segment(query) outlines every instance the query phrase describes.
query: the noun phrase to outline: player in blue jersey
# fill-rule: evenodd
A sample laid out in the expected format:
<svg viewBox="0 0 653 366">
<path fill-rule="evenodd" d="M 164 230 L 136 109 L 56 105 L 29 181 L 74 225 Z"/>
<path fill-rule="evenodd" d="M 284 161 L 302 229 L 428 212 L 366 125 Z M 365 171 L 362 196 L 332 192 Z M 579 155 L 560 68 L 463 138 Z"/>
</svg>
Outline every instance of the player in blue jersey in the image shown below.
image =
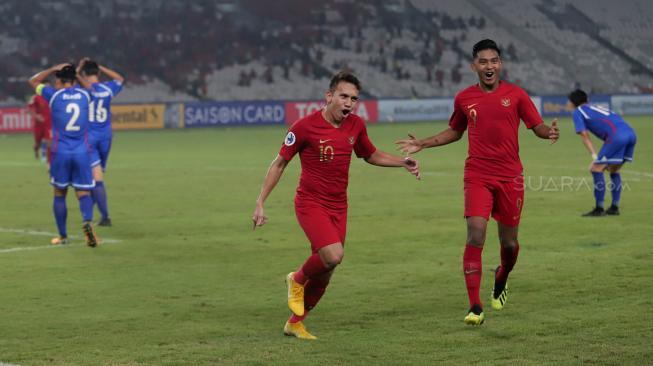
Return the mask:
<svg viewBox="0 0 653 366">
<path fill-rule="evenodd" d="M 92 98 L 86 90 L 73 86 L 76 80 L 86 87 L 90 87 L 87 81 L 76 73 L 75 67 L 71 64 L 59 64 L 36 74 L 29 79 L 29 84 L 36 90 L 36 94 L 45 98 L 51 108 L 53 130 L 52 143 L 52 161 L 50 169 L 51 183 L 54 187 L 54 194 L 53 211 L 59 234 L 56 238 L 52 239 L 52 244 L 66 244 L 68 240 L 66 223 L 67 217 L 66 197 L 68 186 L 72 185 L 75 189 L 83 219 L 83 230 L 87 245 L 94 247 L 99 243 L 92 224 L 93 204 L 90 192 L 95 185 L 92 174 L 89 155 L 90 151 L 88 143 L 88 122 L 89 108 Z M 47 86 L 41 83 L 53 73 L 56 75 L 55 87 Z"/>
<path fill-rule="evenodd" d="M 616 113 L 602 106 L 588 103 L 588 96 L 584 91 L 577 89 L 568 95 L 569 103 L 574 107 L 573 120 L 576 132 L 582 139 L 585 146 L 593 158 L 590 169 L 594 182 L 594 193 L 596 204 L 594 209 L 582 215 L 590 217 L 609 215 L 619 215 L 619 205 L 622 187 L 620 170 L 625 162 L 633 160 L 633 155 L 636 142 L 636 135 L 634 130 Z M 608 186 L 612 195 L 612 204 L 606 211 L 604 207 L 604 201 L 606 186 L 604 175 L 605 170 L 609 170 L 611 182 Z M 597 154 L 590 139 L 588 131 L 605 142 Z"/>
<path fill-rule="evenodd" d="M 111 226 L 108 210 L 107 197 L 103 174 L 106 168 L 107 162 L 111 147 L 112 139 L 111 112 L 110 108 L 112 99 L 121 91 L 124 80 L 123 76 L 118 73 L 87 58 L 83 58 L 79 63 L 78 70 L 91 84 L 90 92 L 93 97 L 90 107 L 89 124 L 90 129 L 89 140 L 91 147 L 91 163 L 93 175 L 96 185 L 92 192 L 93 201 L 97 205 L 101 215 L 101 219 L 98 223 L 99 226 Z M 101 73 L 109 77 L 111 81 L 100 82 L 99 77 Z"/>
</svg>

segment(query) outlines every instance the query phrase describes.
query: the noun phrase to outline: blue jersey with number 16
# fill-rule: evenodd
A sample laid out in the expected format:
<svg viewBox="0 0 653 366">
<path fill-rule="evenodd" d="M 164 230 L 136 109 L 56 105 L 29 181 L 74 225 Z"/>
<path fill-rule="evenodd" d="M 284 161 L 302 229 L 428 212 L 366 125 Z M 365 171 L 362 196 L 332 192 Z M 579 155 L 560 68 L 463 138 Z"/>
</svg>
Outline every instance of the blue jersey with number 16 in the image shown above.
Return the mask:
<svg viewBox="0 0 653 366">
<path fill-rule="evenodd" d="M 625 122 L 621 116 L 610 110 L 599 105 L 589 104 L 584 104 L 577 107 L 574 111 L 572 116 L 575 127 L 576 133 L 588 130 L 597 137 L 604 141 L 608 140 L 619 134 L 623 134 L 634 133 L 631 127 Z"/>
<path fill-rule="evenodd" d="M 111 101 L 122 89 L 122 82 L 113 79 L 112 81 L 93 83 L 90 92 L 93 98 L 90 108 L 89 120 L 91 137 L 96 140 L 111 138 L 112 134 L 111 121 Z"/>
<path fill-rule="evenodd" d="M 88 138 L 88 127 L 89 105 L 91 101 L 91 97 L 88 92 L 81 88 L 75 87 L 56 89 L 50 86 L 40 85 L 36 91 L 48 101 L 51 110 L 53 134 L 52 139 L 52 152 L 69 154 L 76 153 L 85 153 L 89 151 Z"/>
</svg>

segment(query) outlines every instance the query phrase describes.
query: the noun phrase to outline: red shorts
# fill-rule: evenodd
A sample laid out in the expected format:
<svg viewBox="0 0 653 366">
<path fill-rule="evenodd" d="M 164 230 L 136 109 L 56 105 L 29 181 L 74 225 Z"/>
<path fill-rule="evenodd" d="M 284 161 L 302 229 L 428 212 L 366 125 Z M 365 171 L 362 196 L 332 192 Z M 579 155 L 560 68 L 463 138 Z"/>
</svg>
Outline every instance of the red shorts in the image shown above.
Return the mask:
<svg viewBox="0 0 653 366">
<path fill-rule="evenodd" d="M 45 123 L 35 123 L 33 128 L 33 132 L 34 138 L 36 144 L 40 144 L 43 140 L 51 140 L 51 128 Z"/>
<path fill-rule="evenodd" d="M 524 199 L 524 186 L 523 177 L 518 177 L 513 180 L 485 176 L 483 177 L 465 177 L 464 182 L 464 187 L 465 217 L 478 216 L 489 219 L 490 215 L 497 221 L 508 226 L 515 226 L 519 225 Z"/>
<path fill-rule="evenodd" d="M 312 253 L 315 253 L 325 246 L 339 242 L 344 245 L 346 233 L 347 209 L 330 209 L 316 203 L 300 201 L 295 200 L 295 212 L 299 223 L 305 233 L 311 244 Z"/>
</svg>

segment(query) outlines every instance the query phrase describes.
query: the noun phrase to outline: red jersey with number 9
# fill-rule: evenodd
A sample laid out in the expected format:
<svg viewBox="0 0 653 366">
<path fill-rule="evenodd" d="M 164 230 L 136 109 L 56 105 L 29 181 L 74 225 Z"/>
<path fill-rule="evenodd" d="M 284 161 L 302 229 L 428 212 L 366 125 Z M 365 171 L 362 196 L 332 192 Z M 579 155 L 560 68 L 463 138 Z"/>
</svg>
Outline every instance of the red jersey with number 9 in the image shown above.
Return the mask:
<svg viewBox="0 0 653 366">
<path fill-rule="evenodd" d="M 501 81 L 497 90 L 488 93 L 482 90 L 478 84 L 471 86 L 457 94 L 454 101 L 454 110 L 449 122 L 449 126 L 456 131 L 463 131 L 468 130 L 468 157 L 465 164 L 465 177 L 486 176 L 511 179 L 523 174 L 523 169 L 519 156 L 518 130 L 521 119 L 530 130 L 542 122 L 542 119 L 532 101 L 526 92 L 516 85 Z"/>
<path fill-rule="evenodd" d="M 372 155 L 376 149 L 369 139 L 364 121 L 356 115 L 352 114 L 348 115 L 337 128 L 324 119 L 321 109 L 295 122 L 289 130 L 278 154 L 289 162 L 297 152 L 299 153 L 302 169 L 296 199 L 300 201 L 313 201 L 326 207 L 336 209 L 347 208 L 347 192 L 348 180 L 352 151 L 360 158 L 366 158 Z"/>
</svg>

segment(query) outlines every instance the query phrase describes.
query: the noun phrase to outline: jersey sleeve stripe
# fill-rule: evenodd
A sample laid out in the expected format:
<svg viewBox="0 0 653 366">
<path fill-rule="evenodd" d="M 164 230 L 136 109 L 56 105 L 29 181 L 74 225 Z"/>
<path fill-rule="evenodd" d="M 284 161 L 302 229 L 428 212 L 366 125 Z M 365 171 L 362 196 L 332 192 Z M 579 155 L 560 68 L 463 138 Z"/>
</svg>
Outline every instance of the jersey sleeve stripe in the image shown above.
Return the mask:
<svg viewBox="0 0 653 366">
<path fill-rule="evenodd" d="M 52 109 L 53 103 L 58 95 L 65 91 L 65 89 L 61 89 L 57 91 L 52 95 L 52 96 L 49 102 L 49 106 L 51 110 Z"/>
<path fill-rule="evenodd" d="M 114 97 L 113 91 L 108 87 L 106 85 L 99 83 L 101 84 L 97 84 L 101 87 L 105 89 L 110 93 L 111 97 Z"/>
<path fill-rule="evenodd" d="M 584 116 L 585 119 L 589 119 L 589 116 L 583 111 L 582 106 L 580 106 L 576 109 L 578 109 L 580 113 Z"/>
</svg>

